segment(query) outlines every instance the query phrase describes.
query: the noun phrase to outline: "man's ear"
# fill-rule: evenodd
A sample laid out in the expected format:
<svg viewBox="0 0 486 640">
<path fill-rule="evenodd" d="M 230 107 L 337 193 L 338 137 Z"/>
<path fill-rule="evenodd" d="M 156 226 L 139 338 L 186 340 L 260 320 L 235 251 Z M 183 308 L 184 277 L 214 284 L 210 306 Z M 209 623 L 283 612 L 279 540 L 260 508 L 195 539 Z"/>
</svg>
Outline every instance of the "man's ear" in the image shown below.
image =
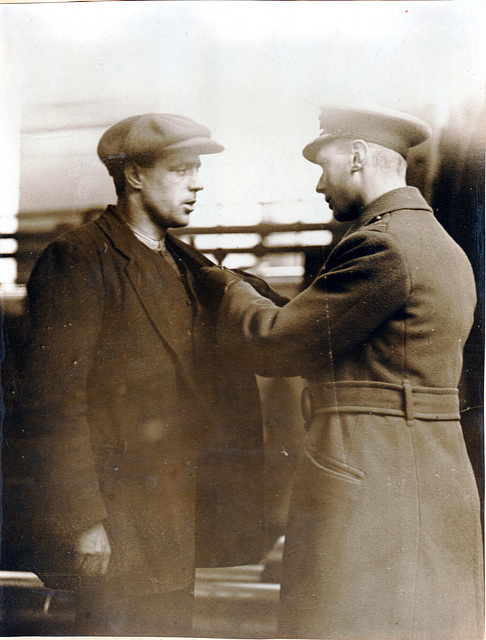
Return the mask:
<svg viewBox="0 0 486 640">
<path fill-rule="evenodd" d="M 358 171 L 362 169 L 363 165 L 365 159 L 368 154 L 369 150 L 368 144 L 363 140 L 354 140 L 352 144 L 352 151 L 353 155 L 352 162 L 352 171 Z"/>
<path fill-rule="evenodd" d="M 138 190 L 142 188 L 142 183 L 140 177 L 140 169 L 137 164 L 132 162 L 126 164 L 124 168 L 125 178 L 126 182 L 134 189 Z"/>
</svg>

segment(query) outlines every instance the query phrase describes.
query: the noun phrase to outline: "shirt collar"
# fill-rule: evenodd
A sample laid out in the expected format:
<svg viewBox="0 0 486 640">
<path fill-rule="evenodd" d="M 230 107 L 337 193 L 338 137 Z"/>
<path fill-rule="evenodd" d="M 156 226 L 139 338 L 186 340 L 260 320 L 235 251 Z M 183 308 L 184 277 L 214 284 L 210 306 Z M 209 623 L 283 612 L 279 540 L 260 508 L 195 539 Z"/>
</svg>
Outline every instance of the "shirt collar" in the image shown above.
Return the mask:
<svg viewBox="0 0 486 640">
<path fill-rule="evenodd" d="M 165 243 L 165 235 L 160 241 L 142 232 L 127 222 L 126 223 L 130 229 L 137 239 L 150 249 L 158 252 L 166 250 Z"/>
</svg>

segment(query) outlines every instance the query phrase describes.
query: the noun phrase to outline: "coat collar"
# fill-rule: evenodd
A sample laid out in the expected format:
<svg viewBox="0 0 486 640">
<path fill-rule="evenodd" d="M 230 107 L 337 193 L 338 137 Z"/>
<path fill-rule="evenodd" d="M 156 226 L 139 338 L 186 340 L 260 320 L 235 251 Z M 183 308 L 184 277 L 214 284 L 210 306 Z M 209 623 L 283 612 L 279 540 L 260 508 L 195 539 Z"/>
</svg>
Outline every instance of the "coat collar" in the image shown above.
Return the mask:
<svg viewBox="0 0 486 640">
<path fill-rule="evenodd" d="M 379 216 L 399 210 L 425 210 L 432 213 L 432 209 L 427 203 L 418 189 L 410 186 L 395 189 L 384 194 L 373 201 L 366 206 L 359 218 L 352 226 L 353 230 L 360 228 L 367 225 L 378 216 Z"/>
<path fill-rule="evenodd" d="M 95 222 L 111 240 L 113 244 L 126 258 L 131 259 L 137 256 L 140 243 L 136 238 L 128 226 L 120 217 L 114 205 L 109 205 L 105 211 Z M 170 248 L 179 258 L 183 260 L 191 272 L 195 273 L 200 268 L 204 266 L 214 266 L 213 262 L 207 258 L 196 249 L 185 243 L 168 230 L 166 238 L 167 243 Z"/>
<path fill-rule="evenodd" d="M 140 241 L 136 239 L 134 235 L 126 223 L 120 217 L 114 205 L 109 205 L 105 211 L 95 222 L 111 240 L 116 249 L 122 253 L 126 258 L 130 259 L 136 255 L 139 247 Z"/>
</svg>

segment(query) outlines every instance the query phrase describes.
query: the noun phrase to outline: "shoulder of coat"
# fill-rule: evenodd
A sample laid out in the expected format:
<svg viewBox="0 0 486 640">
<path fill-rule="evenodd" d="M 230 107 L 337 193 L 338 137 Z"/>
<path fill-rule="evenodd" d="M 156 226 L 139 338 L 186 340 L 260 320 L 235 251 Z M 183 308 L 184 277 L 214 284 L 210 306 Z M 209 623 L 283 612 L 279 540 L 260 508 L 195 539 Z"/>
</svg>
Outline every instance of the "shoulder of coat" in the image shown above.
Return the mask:
<svg viewBox="0 0 486 640">
<path fill-rule="evenodd" d="M 65 231 L 56 238 L 57 241 L 63 241 L 75 244 L 80 244 L 87 241 L 89 242 L 92 238 L 99 236 L 101 231 L 95 221 L 91 221 Z"/>
<path fill-rule="evenodd" d="M 366 225 L 366 229 L 370 231 L 383 232 L 387 232 L 389 223 L 391 218 L 390 213 L 381 214 L 376 216 L 370 220 L 368 224 Z"/>
<path fill-rule="evenodd" d="M 87 257 L 105 254 L 112 243 L 110 238 L 97 226 L 95 221 L 92 221 L 70 230 L 56 238 L 50 245 L 57 251 L 69 254 L 83 254 Z"/>
</svg>

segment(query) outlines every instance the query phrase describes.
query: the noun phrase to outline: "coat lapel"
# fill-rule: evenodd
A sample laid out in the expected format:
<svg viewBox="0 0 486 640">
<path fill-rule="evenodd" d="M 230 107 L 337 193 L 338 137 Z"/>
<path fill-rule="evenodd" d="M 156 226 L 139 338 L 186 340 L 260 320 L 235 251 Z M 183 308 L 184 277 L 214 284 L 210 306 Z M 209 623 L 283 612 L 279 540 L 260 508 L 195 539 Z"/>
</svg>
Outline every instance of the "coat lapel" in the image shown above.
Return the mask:
<svg viewBox="0 0 486 640">
<path fill-rule="evenodd" d="M 201 267 L 213 267 L 216 265 L 198 250 L 183 242 L 177 237 L 170 233 L 170 230 L 167 235 L 167 243 L 170 248 L 184 263 L 195 277 Z"/>
<path fill-rule="evenodd" d="M 143 273 L 140 265 L 145 259 L 143 246 L 135 237 L 124 223 L 118 218 L 115 207 L 109 206 L 106 211 L 96 222 L 112 242 L 116 250 L 123 254 L 127 261 L 125 273 L 146 313 L 162 340 L 176 358 L 180 365 L 186 382 L 190 388 L 194 390 L 193 372 L 189 371 L 190 367 L 179 352 L 171 334 L 171 322 L 166 310 L 166 305 L 160 303 L 160 299 L 155 295 L 149 279 Z M 174 276 L 172 268 L 163 260 L 161 268 L 167 272 L 167 281 Z"/>
</svg>

